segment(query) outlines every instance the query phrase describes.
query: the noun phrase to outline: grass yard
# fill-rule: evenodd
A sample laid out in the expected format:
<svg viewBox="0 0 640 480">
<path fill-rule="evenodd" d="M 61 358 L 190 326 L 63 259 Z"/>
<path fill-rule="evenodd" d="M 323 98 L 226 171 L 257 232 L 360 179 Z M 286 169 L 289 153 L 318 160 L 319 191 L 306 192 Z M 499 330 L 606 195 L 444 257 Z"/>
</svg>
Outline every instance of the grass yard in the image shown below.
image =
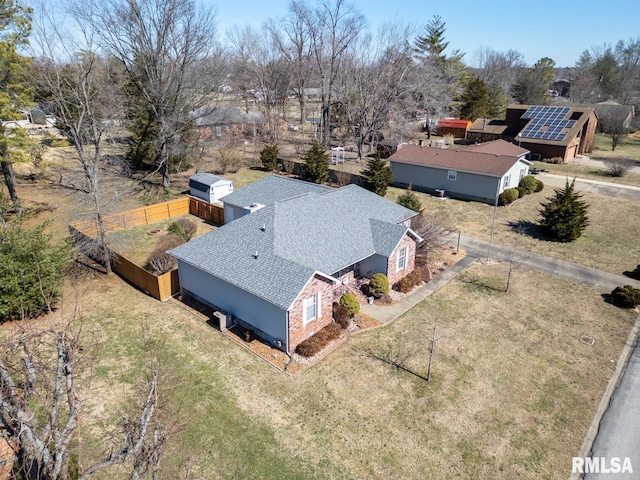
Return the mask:
<svg viewBox="0 0 640 480">
<path fill-rule="evenodd" d="M 99 456 L 109 435 L 105 428 L 122 417 L 121 403 L 132 399 L 133 384 L 152 353 L 159 353 L 169 379 L 173 408 L 181 407 L 175 417 L 185 422 L 182 431 L 172 438 L 163 461 L 163 478 L 174 478 L 190 464 L 193 478 L 381 478 L 566 478 L 570 472 L 572 455 L 576 455 L 637 313 L 621 310 L 604 302 L 597 291 L 534 272 L 515 270 L 509 295 L 499 292 L 506 279 L 506 265 L 475 266 L 389 326 L 355 336 L 321 362 L 294 379 L 282 375 L 233 342 L 172 303 L 160 303 L 134 290 L 116 277 L 96 277 L 82 300 L 91 328 L 86 331 L 98 340 L 92 401 L 88 402 L 82 424 L 81 460 L 84 464 Z M 407 357 L 406 366 L 426 375 L 428 339 L 434 319 L 438 318 L 437 347 L 430 384 L 371 356 Z M 583 334 L 596 339 L 593 347 L 579 342 Z"/>
<path fill-rule="evenodd" d="M 570 178 L 576 177 L 611 183 L 627 185 L 640 186 L 640 174 L 633 172 L 628 172 L 622 177 L 617 177 L 611 176 L 605 166 L 601 168 L 569 163 L 561 164 L 550 164 L 542 162 L 534 162 L 534 167 L 547 169 L 549 173 L 568 176 Z"/>
<path fill-rule="evenodd" d="M 143 225 L 125 230 L 109 233 L 107 237 L 108 244 L 117 252 L 124 256 L 129 260 L 142 267 L 161 238 L 167 235 L 170 224 L 180 218 L 186 218 L 197 224 L 197 230 L 193 237 L 194 239 L 217 228 L 198 217 L 193 215 L 183 215 L 185 216 L 175 217 L 152 223 L 147 225 Z"/>
<path fill-rule="evenodd" d="M 630 134 L 622 140 L 621 144 L 617 146 L 615 151 L 611 151 L 611 136 L 600 134 L 596 134 L 594 146 L 594 150 L 590 156 L 596 160 L 602 160 L 606 158 L 629 158 L 638 161 L 640 160 L 640 131 Z"/>
<path fill-rule="evenodd" d="M 553 188 L 547 186 L 543 191 L 523 197 L 508 207 L 498 207 L 494 235 L 494 243 L 506 246 L 512 246 L 516 237 L 514 226 L 517 222 L 525 222 L 528 233 L 521 236 L 518 242 L 518 249 L 523 249 L 618 274 L 635 267 L 640 260 L 640 218 L 638 214 L 638 202 L 593 194 L 585 193 L 583 198 L 590 206 L 589 213 L 590 225 L 579 239 L 570 243 L 557 243 L 541 239 L 536 224 L 539 219 L 538 211 L 540 204 L 553 195 Z M 494 212 L 494 207 L 483 203 L 452 200 L 438 200 L 428 195 L 416 192 L 426 210 L 432 209 L 445 212 L 453 226 L 465 235 L 489 240 Z M 390 187 L 386 198 L 395 201 L 404 190 Z"/>
</svg>

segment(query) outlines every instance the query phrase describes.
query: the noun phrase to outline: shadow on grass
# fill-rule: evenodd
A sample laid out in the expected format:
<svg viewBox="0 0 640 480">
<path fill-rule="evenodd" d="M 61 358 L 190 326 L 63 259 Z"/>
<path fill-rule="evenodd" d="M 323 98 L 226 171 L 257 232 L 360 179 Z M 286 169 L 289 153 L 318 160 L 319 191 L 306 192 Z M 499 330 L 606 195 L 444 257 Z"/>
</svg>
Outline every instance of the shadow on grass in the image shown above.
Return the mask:
<svg viewBox="0 0 640 480">
<path fill-rule="evenodd" d="M 458 276 L 458 279 L 464 283 L 477 288 L 491 292 L 505 292 L 505 283 L 503 279 L 495 277 L 482 277 L 474 273 L 464 272 Z"/>
<path fill-rule="evenodd" d="M 531 221 L 522 220 L 518 221 L 513 221 L 507 222 L 507 226 L 515 233 L 520 233 L 528 236 L 535 239 L 544 241 L 548 240 L 544 235 L 541 228 L 537 223 Z"/>
</svg>

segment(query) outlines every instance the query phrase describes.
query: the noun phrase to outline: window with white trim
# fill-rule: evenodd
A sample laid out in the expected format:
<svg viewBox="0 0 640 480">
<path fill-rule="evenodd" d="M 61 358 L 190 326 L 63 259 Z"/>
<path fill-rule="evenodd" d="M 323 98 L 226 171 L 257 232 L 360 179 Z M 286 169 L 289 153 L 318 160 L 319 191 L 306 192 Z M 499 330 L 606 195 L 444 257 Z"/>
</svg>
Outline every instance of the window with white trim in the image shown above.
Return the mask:
<svg viewBox="0 0 640 480">
<path fill-rule="evenodd" d="M 457 177 L 457 171 L 451 170 L 449 170 L 448 173 L 448 180 L 455 181 Z"/>
<path fill-rule="evenodd" d="M 504 184 L 503 188 L 508 188 L 510 180 L 510 175 L 508 175 L 504 177 Z"/>
<path fill-rule="evenodd" d="M 408 248 L 407 247 L 403 247 L 398 251 L 397 255 L 397 259 L 396 272 L 397 272 L 405 268 L 406 268 L 407 260 L 407 252 Z"/>
<path fill-rule="evenodd" d="M 303 300 L 303 324 L 306 325 L 320 316 L 320 306 L 321 294 L 317 293 Z"/>
</svg>

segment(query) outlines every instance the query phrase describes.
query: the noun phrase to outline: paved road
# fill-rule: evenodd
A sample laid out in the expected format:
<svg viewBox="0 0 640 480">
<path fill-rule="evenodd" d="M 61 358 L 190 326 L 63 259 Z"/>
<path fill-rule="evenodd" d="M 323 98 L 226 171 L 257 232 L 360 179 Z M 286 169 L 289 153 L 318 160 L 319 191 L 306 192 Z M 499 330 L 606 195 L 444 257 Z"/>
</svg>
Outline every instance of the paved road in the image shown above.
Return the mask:
<svg viewBox="0 0 640 480">
<path fill-rule="evenodd" d="M 576 178 L 576 190 L 583 192 L 595 193 L 602 195 L 640 201 L 640 187 L 613 183 L 587 179 L 582 179 Z M 537 175 L 546 186 L 554 188 L 560 187 L 564 187 L 567 179 L 572 182 L 572 177 L 553 174 L 542 173 Z"/>
<path fill-rule="evenodd" d="M 623 480 L 640 479 L 640 348 L 637 342 L 619 386 L 613 395 L 610 404 L 601 421 L 599 431 L 592 449 L 591 457 L 603 457 L 609 462 L 612 457 L 624 458 L 629 457 L 633 473 L 609 473 L 587 474 L 584 478 L 588 480 L 595 480 L 608 479 Z"/>
</svg>

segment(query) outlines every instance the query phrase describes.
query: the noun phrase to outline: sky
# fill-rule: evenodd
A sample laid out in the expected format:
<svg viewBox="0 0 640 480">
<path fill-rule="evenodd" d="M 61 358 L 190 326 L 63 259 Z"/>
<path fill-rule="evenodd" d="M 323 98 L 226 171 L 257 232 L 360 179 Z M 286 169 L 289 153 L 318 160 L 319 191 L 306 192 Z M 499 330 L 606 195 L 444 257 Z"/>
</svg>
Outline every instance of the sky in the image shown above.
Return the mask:
<svg viewBox="0 0 640 480">
<path fill-rule="evenodd" d="M 369 29 L 375 31 L 389 21 L 393 21 L 414 26 L 418 35 L 424 32 L 424 26 L 438 14 L 446 24 L 445 40 L 449 42 L 449 49 L 458 49 L 466 53 L 464 60 L 469 65 L 474 66 L 474 53 L 483 48 L 504 52 L 513 49 L 523 54 L 525 62 L 531 65 L 541 58 L 550 56 L 555 62 L 557 67 L 572 67 L 583 51 L 608 45 L 613 47 L 620 40 L 640 39 L 640 0 L 594 0 L 590 2 L 570 0 L 541 0 L 509 1 L 497 0 L 453 1 L 441 0 L 434 2 L 411 0 L 350 0 L 366 17 Z M 249 25 L 259 28 L 267 18 L 277 18 L 287 15 L 289 0 L 198 0 L 205 6 L 215 9 L 218 30 L 222 36 L 232 27 Z M 310 5 L 316 0 L 307 0 Z"/>
</svg>

